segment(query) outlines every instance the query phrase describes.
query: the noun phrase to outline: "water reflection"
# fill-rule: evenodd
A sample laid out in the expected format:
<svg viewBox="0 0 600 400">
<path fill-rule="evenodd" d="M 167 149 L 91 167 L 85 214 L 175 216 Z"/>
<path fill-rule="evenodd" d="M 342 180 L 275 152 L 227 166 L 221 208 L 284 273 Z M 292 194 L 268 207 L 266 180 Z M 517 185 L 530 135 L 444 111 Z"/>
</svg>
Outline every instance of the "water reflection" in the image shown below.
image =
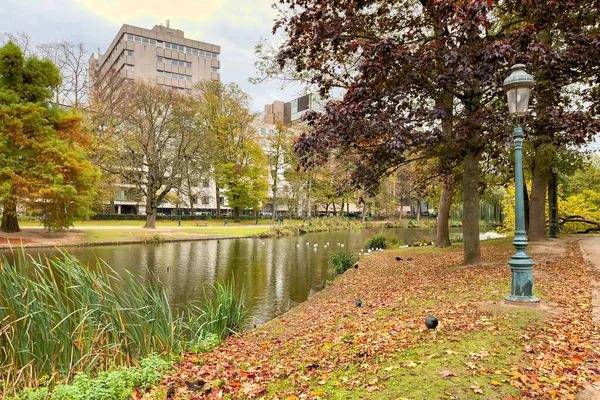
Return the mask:
<svg viewBox="0 0 600 400">
<path fill-rule="evenodd" d="M 277 310 L 286 311 L 307 299 L 309 295 L 321 289 L 329 276 L 328 259 L 332 252 L 342 248 L 355 252 L 362 248 L 367 239 L 382 231 L 386 236 L 401 239 L 406 243 L 435 238 L 435 229 L 399 229 L 341 231 L 311 234 L 298 237 L 275 239 L 238 239 L 167 243 L 148 245 L 131 245 L 78 248 L 69 248 L 69 252 L 87 264 L 95 266 L 97 257 L 104 260 L 119 274 L 129 271 L 142 279 L 149 279 L 152 274 L 156 275 L 164 285 L 171 303 L 176 305 L 203 298 L 203 285 L 235 280 L 236 291 L 243 292 L 257 324 L 263 323 L 273 318 Z M 46 255 L 57 254 L 56 250 L 33 250 L 28 253 Z"/>
</svg>

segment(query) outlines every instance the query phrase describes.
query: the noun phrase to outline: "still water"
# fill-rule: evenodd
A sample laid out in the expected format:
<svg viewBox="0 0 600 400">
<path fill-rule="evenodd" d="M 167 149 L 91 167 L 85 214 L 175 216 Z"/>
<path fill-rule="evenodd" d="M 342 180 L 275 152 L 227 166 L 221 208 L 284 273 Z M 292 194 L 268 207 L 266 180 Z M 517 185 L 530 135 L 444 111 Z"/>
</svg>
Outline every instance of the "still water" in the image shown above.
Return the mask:
<svg viewBox="0 0 600 400">
<path fill-rule="evenodd" d="M 378 233 L 384 233 L 388 238 L 395 237 L 407 244 L 415 241 L 434 240 L 436 228 L 426 229 L 393 228 L 376 230 L 370 229 L 316 233 L 293 237 L 264 239 L 252 238 L 126 245 L 79 248 L 69 248 L 68 252 L 87 264 L 95 265 L 98 258 L 104 260 L 119 273 L 129 271 L 145 280 L 154 275 L 158 277 L 168 294 L 171 303 L 176 306 L 191 300 L 200 300 L 203 296 L 203 285 L 234 280 L 237 292 L 242 290 L 257 326 L 273 318 L 278 311 L 284 312 L 304 301 L 312 294 L 323 288 L 325 281 L 330 278 L 328 261 L 331 254 L 339 248 L 357 253 L 369 238 Z M 47 256 L 58 254 L 56 250 L 32 250 L 28 254 Z M 460 228 L 451 229 L 451 235 L 460 235 Z"/>
</svg>

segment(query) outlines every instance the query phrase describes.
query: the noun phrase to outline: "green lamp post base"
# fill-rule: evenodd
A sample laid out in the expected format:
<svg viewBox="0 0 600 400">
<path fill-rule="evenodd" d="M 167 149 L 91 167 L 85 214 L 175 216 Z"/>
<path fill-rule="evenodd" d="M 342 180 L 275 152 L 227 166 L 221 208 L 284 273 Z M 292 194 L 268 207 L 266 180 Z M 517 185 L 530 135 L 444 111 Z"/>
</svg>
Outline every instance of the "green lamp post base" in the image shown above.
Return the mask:
<svg viewBox="0 0 600 400">
<path fill-rule="evenodd" d="M 508 263 L 510 266 L 512 274 L 512 279 L 511 294 L 506 297 L 505 299 L 510 302 L 520 302 L 533 303 L 541 301 L 533 293 L 534 279 L 532 273 L 532 268 L 534 263 L 529 256 L 525 252 L 526 240 L 525 238 L 525 243 L 513 243 L 517 249 L 517 251 Z"/>
</svg>

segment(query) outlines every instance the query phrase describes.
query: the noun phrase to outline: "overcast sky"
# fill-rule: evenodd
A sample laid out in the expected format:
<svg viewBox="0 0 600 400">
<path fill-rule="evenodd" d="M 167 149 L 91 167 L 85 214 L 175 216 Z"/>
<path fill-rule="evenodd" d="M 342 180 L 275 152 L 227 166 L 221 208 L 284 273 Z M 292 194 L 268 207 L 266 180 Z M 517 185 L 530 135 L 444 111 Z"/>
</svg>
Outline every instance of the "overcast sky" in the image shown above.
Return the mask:
<svg viewBox="0 0 600 400">
<path fill-rule="evenodd" d="M 171 27 L 185 31 L 185 37 L 221 46 L 221 81 L 226 82 L 235 82 L 252 97 L 255 111 L 262 111 L 264 105 L 277 100 L 290 101 L 302 91 L 299 87 L 280 89 L 276 82 L 257 85 L 249 84 L 248 78 L 255 75 L 254 66 L 254 47 L 260 38 L 271 38 L 271 31 L 276 13 L 271 6 L 274 0 L 64 0 L 0 0 L 0 33 L 26 32 L 36 44 L 65 40 L 84 43 L 89 53 L 96 52 L 98 48 L 104 53 L 123 23 L 149 29 L 169 19 Z"/>
</svg>

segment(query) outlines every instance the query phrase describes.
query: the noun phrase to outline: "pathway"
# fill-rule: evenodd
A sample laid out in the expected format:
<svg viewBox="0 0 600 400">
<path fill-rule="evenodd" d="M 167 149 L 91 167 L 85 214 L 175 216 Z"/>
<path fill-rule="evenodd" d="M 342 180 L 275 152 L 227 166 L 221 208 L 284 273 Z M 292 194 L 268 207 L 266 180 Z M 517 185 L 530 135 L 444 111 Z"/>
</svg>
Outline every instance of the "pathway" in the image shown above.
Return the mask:
<svg viewBox="0 0 600 400">
<path fill-rule="evenodd" d="M 593 266 L 597 273 L 596 278 L 592 283 L 592 290 L 593 320 L 595 324 L 600 325 L 600 281 L 598 277 L 600 276 L 600 235 L 580 235 L 580 246 L 585 260 Z M 600 400 L 600 387 L 589 384 L 586 384 L 583 391 L 578 395 L 578 400 Z M 596 338 L 595 346 L 600 346 L 600 338 Z"/>
</svg>

